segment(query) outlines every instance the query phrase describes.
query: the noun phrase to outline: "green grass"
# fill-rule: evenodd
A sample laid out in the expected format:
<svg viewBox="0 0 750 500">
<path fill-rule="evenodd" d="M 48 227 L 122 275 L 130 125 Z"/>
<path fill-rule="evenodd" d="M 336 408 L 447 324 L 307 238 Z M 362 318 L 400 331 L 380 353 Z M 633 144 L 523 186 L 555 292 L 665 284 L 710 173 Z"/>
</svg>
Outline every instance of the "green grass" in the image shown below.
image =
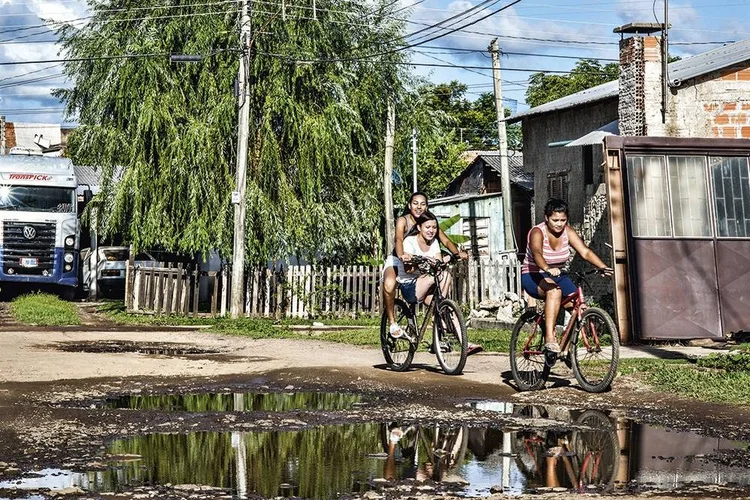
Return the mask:
<svg viewBox="0 0 750 500">
<path fill-rule="evenodd" d="M 15 320 L 21 323 L 30 325 L 53 326 L 80 325 L 80 321 L 75 304 L 64 301 L 54 295 L 42 293 L 33 293 L 35 294 L 23 295 L 18 297 L 13 300 L 10 306 L 11 314 Z"/>
<path fill-rule="evenodd" d="M 677 394 L 706 402 L 728 403 L 739 405 L 750 405 L 750 371 L 745 369 L 748 365 L 742 361 L 725 359 L 725 354 L 707 356 L 696 361 L 682 360 L 634 359 L 621 359 L 619 373 L 633 375 L 642 380 L 658 391 Z M 750 357 L 749 351 L 744 351 L 744 358 Z"/>
<path fill-rule="evenodd" d="M 99 312 L 104 314 L 114 321 L 121 324 L 136 325 L 170 326 L 179 325 L 200 325 L 209 326 L 209 331 L 240 335 L 252 338 L 271 338 L 316 339 L 353 345 L 379 347 L 379 342 L 380 317 L 338 318 L 320 318 L 312 319 L 288 318 L 280 320 L 241 318 L 237 319 L 204 317 L 194 318 L 182 316 L 162 316 L 131 314 L 125 313 L 123 302 L 110 302 L 99 307 Z M 508 352 L 509 348 L 510 331 L 494 329 L 469 329 L 469 342 L 481 344 L 487 352 Z M 313 323 L 322 323 L 327 326 L 357 326 L 362 328 L 325 331 L 317 330 L 308 331 L 294 327 L 313 326 Z"/>
</svg>

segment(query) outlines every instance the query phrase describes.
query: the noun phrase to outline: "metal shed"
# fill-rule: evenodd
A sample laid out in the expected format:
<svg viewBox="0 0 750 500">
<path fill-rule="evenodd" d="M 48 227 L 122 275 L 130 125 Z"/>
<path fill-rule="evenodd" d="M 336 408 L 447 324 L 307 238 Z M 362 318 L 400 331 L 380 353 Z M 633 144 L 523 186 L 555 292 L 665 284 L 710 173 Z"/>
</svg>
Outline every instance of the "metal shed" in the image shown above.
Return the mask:
<svg viewBox="0 0 750 500">
<path fill-rule="evenodd" d="M 635 339 L 722 339 L 733 333 L 750 330 L 750 139 L 718 139 L 608 136 L 604 139 L 605 159 L 605 175 L 610 212 L 610 223 L 615 265 L 615 299 L 618 324 L 623 341 Z"/>
</svg>

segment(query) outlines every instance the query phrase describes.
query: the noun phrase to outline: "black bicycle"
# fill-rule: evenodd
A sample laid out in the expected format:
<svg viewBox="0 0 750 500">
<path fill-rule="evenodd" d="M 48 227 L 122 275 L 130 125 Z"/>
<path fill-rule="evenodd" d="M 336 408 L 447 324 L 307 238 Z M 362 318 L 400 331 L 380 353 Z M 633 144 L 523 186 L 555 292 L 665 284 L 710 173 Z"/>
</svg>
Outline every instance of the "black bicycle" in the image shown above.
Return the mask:
<svg viewBox="0 0 750 500">
<path fill-rule="evenodd" d="M 428 274 L 434 278 L 434 288 L 431 302 L 424 314 L 420 328 L 417 328 L 417 304 L 408 303 L 400 298 L 394 301 L 394 318 L 405 334 L 395 339 L 390 333 L 387 311 L 383 312 L 381 324 L 381 346 L 385 360 L 390 369 L 401 372 L 408 369 L 430 323 L 433 325 L 433 336 L 431 344 L 426 343 L 430 351 L 436 355 L 439 364 L 445 373 L 451 375 L 461 374 L 466 362 L 468 346 L 465 320 L 458 305 L 453 301 L 444 297 L 440 288 L 440 278 L 447 270 L 449 264 L 442 261 L 414 255 L 409 263 L 418 267 L 422 273 Z"/>
</svg>

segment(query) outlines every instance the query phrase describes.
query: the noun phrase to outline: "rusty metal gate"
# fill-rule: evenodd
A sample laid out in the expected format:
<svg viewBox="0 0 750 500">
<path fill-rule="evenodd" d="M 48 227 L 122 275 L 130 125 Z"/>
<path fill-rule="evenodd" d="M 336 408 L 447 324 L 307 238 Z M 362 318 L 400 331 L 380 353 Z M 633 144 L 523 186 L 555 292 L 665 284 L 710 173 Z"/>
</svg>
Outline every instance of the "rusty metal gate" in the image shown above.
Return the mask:
<svg viewBox="0 0 750 500">
<path fill-rule="evenodd" d="M 620 214 L 612 213 L 613 241 L 621 240 L 616 252 L 618 290 L 628 290 L 627 300 L 618 300 L 620 308 L 628 311 L 632 337 L 643 339 L 675 339 L 722 338 L 733 332 L 750 331 L 750 190 L 749 169 L 750 141 L 727 140 L 619 137 L 607 139 L 609 189 L 621 190 Z"/>
</svg>

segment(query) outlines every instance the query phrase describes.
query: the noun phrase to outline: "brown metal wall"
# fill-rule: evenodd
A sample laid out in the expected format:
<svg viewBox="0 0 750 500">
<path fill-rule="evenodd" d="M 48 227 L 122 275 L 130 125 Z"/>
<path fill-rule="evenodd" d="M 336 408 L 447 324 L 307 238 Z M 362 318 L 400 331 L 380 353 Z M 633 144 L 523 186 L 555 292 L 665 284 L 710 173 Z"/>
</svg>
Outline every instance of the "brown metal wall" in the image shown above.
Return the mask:
<svg viewBox="0 0 750 500">
<path fill-rule="evenodd" d="M 719 310 L 713 240 L 668 240 L 638 239 L 633 242 L 634 263 L 637 287 L 635 306 L 638 321 L 639 339 L 653 339 L 721 338 L 722 331 Z"/>
<path fill-rule="evenodd" d="M 733 332 L 750 330 L 750 240 L 718 240 L 716 244 L 716 256 L 718 272 L 719 295 L 721 300 L 723 329 L 725 334 Z"/>
</svg>

